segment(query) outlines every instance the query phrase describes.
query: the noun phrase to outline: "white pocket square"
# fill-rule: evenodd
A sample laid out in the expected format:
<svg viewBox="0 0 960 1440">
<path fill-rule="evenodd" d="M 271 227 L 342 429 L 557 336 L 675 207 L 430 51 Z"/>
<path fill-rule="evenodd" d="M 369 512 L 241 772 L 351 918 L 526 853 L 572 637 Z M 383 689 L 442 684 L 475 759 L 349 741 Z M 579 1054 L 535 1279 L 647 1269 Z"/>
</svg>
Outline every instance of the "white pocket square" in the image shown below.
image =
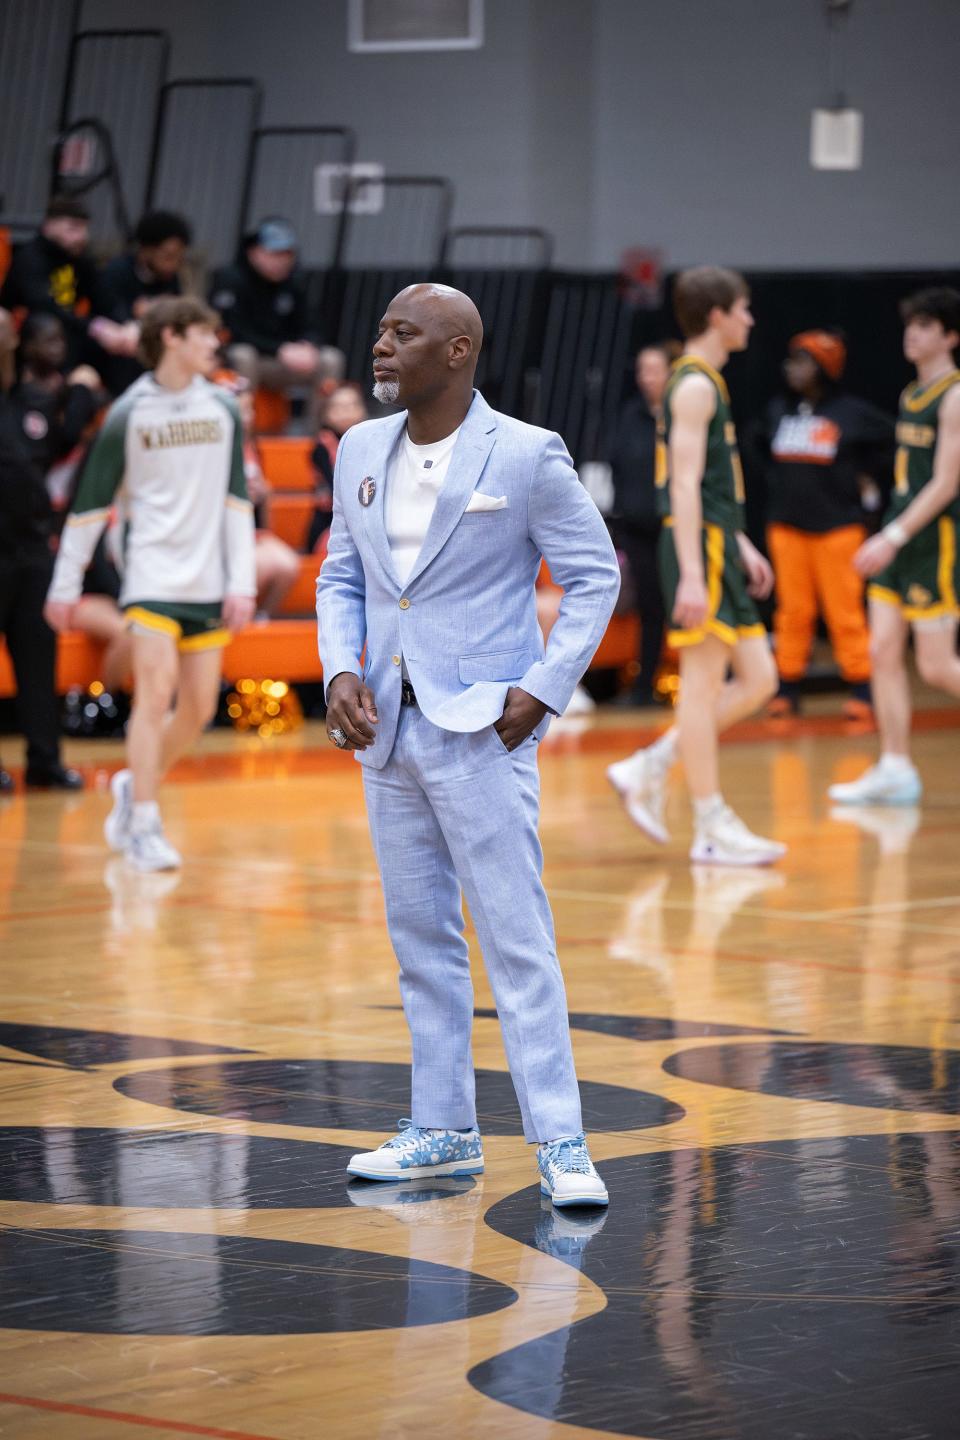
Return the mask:
<svg viewBox="0 0 960 1440">
<path fill-rule="evenodd" d="M 508 501 L 506 496 L 496 497 L 475 491 L 471 496 L 464 513 L 479 513 L 496 511 L 508 508 Z"/>
</svg>

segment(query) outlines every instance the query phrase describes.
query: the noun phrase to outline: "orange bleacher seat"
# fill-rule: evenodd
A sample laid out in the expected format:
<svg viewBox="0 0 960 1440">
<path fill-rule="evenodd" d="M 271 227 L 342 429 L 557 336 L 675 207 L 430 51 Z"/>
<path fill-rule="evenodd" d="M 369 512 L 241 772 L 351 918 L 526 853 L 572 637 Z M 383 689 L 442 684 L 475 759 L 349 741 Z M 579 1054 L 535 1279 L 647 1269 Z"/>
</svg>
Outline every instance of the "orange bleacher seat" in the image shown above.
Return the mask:
<svg viewBox="0 0 960 1440">
<path fill-rule="evenodd" d="M 234 638 L 224 652 L 224 679 L 230 683 L 244 677 L 284 679 L 295 682 L 321 679 L 322 673 L 317 648 L 317 632 L 314 618 L 276 620 L 251 626 Z M 87 687 L 100 677 L 101 647 L 84 635 L 74 632 L 59 637 L 56 676 L 58 694 L 76 686 Z M 0 699 L 16 694 L 12 664 L 4 644 L 0 640 Z"/>
<path fill-rule="evenodd" d="M 306 542 L 308 530 L 315 506 L 315 501 L 313 495 L 291 494 L 272 494 L 267 502 L 267 525 L 269 530 L 297 550 L 302 549 Z"/>
<path fill-rule="evenodd" d="M 258 441 L 258 451 L 264 474 L 272 489 L 279 491 L 312 491 L 316 488 L 317 478 L 310 460 L 314 442 L 306 437 L 264 437 Z"/>
<path fill-rule="evenodd" d="M 60 637 L 57 648 L 56 683 L 58 693 L 63 693 L 76 686 L 86 687 L 99 677 L 101 647 L 83 634 L 76 632 Z M 0 638 L 0 697 L 5 698 L 15 695 L 16 691 L 12 662 L 4 644 Z"/>
<path fill-rule="evenodd" d="M 638 614 L 630 614 L 612 617 L 604 636 L 589 667 L 591 669 L 610 669 L 623 667 L 634 661 L 639 650 L 640 620 Z"/>
<path fill-rule="evenodd" d="M 224 652 L 223 679 L 231 683 L 247 676 L 255 679 L 274 678 L 293 682 L 316 681 L 323 677 L 318 653 L 316 620 L 306 619 L 279 619 L 249 627 L 234 638 Z"/>
<path fill-rule="evenodd" d="M 224 654 L 224 678 L 231 682 L 243 677 L 284 679 L 292 682 L 318 680 L 323 676 L 317 652 L 317 634 L 314 614 L 316 577 L 321 559 L 316 554 L 301 557 L 300 576 L 286 598 L 283 618 L 250 626 L 231 642 Z M 77 686 L 85 688 L 101 677 L 101 647 L 81 633 L 73 632 L 58 638 L 56 682 L 59 694 Z M 589 668 L 619 668 L 630 663 L 637 654 L 640 621 L 636 615 L 614 616 Z M 16 694 L 12 663 L 0 637 L 0 699 Z M 303 618 L 291 618 L 295 611 Z"/>
<path fill-rule="evenodd" d="M 269 391 L 261 388 L 254 391 L 254 422 L 257 433 L 282 432 L 290 420 L 290 405 L 288 397 L 281 392 Z"/>
<path fill-rule="evenodd" d="M 316 596 L 316 582 L 322 558 L 316 554 L 300 556 L 300 574 L 282 602 L 281 614 L 285 616 L 310 615 L 315 614 Z"/>
</svg>

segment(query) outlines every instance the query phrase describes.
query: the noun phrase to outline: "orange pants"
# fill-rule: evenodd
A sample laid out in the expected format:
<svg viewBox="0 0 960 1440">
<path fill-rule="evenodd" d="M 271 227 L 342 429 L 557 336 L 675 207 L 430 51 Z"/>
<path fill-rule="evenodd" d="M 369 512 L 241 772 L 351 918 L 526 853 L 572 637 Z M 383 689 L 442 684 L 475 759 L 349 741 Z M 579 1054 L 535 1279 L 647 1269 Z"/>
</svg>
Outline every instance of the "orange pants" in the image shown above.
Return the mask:
<svg viewBox="0 0 960 1440">
<path fill-rule="evenodd" d="M 795 682 L 803 677 L 810 655 L 818 612 L 824 617 L 836 660 L 844 679 L 853 684 L 868 681 L 870 674 L 868 630 L 864 605 L 864 583 L 852 566 L 853 555 L 866 538 L 865 526 L 849 525 L 824 533 L 812 533 L 773 523 L 767 530 L 769 552 L 776 579 L 776 608 L 774 620 L 777 665 L 782 679 Z"/>
</svg>

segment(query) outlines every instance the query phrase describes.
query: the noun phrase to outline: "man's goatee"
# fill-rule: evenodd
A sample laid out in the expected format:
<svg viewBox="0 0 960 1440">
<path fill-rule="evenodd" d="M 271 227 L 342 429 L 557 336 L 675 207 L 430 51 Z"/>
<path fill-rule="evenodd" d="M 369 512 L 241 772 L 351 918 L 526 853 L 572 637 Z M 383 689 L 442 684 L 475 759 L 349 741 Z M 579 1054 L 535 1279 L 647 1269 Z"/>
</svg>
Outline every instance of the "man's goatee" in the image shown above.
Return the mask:
<svg viewBox="0 0 960 1440">
<path fill-rule="evenodd" d="M 382 404 L 393 404 L 397 402 L 399 395 L 399 382 L 394 379 L 383 381 L 375 381 L 373 388 L 373 394 L 376 401 Z"/>
</svg>

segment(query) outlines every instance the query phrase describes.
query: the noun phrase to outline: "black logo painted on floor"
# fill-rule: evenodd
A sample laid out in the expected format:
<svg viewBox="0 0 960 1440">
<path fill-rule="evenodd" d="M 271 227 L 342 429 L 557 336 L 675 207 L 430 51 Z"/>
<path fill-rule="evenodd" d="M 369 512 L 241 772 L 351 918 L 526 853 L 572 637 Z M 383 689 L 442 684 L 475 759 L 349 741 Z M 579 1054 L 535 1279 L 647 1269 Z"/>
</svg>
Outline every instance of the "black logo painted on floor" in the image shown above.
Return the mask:
<svg viewBox="0 0 960 1440">
<path fill-rule="evenodd" d="M 338 1060 L 259 1059 L 232 1061 L 145 1071 L 118 1078 L 114 1086 L 125 1095 L 161 1107 L 263 1123 L 370 1131 L 393 1131 L 409 1110 L 410 1066 L 396 1063 Z M 677 1122 L 684 1113 L 680 1106 L 660 1096 L 624 1087 L 582 1080 L 580 1088 L 585 1129 L 594 1131 L 648 1128 Z M 478 1070 L 476 1076 L 478 1117 L 481 1132 L 492 1135 L 522 1135 L 522 1126 L 512 1082 L 506 1072 Z"/>
<path fill-rule="evenodd" d="M 3 1240 L 1 1321 L 17 1328 L 136 1335 L 284 1335 L 334 1333 L 447 1323 L 487 1315 L 515 1302 L 517 1292 L 491 1279 L 437 1263 L 313 1244 L 208 1234 L 146 1231 L 6 1229 Z"/>
<path fill-rule="evenodd" d="M 960 1396 L 960 1134 L 862 1136 L 684 1150 L 616 1159 L 599 1166 L 612 1198 L 607 1215 L 566 1215 L 545 1208 L 536 1187 L 514 1194 L 487 1212 L 486 1221 L 498 1232 L 571 1264 L 604 1290 L 606 1309 L 476 1366 L 468 1378 L 487 1396 L 538 1416 L 615 1434 L 675 1440 L 698 1436 L 761 1440 L 780 1436 L 955 1440 Z"/>
</svg>

